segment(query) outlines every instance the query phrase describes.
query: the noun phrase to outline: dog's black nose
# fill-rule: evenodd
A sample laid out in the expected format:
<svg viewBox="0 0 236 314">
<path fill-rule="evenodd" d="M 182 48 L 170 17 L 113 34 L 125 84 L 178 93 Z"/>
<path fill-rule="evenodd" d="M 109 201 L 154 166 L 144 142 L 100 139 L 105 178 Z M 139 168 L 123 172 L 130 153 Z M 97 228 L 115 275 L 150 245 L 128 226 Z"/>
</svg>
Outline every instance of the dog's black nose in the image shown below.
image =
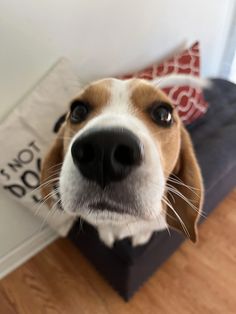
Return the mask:
<svg viewBox="0 0 236 314">
<path fill-rule="evenodd" d="M 138 138 L 129 130 L 118 128 L 114 128 L 112 129 L 107 129 L 91 132 L 81 136 L 74 142 L 71 148 L 71 152 L 74 163 L 78 168 L 84 177 L 88 179 L 96 182 L 103 188 L 111 182 L 115 181 L 119 181 L 123 179 L 137 166 L 142 162 L 142 147 Z"/>
</svg>

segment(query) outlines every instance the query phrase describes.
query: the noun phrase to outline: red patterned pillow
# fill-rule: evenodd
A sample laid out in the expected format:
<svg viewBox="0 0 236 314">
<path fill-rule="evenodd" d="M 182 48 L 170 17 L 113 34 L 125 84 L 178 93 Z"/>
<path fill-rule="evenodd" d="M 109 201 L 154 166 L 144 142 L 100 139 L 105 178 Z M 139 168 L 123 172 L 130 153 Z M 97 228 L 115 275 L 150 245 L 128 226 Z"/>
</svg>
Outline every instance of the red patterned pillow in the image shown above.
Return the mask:
<svg viewBox="0 0 236 314">
<path fill-rule="evenodd" d="M 135 77 L 152 80 L 158 77 L 165 76 L 171 74 L 189 74 L 193 76 L 200 76 L 200 57 L 199 42 L 197 42 L 189 48 L 169 59 L 165 61 L 161 64 L 155 64 L 145 69 L 135 73 L 123 76 L 122 78 L 125 79 Z M 203 115 L 207 111 L 208 105 L 203 96 L 201 89 L 193 87 L 187 86 L 175 86 L 163 89 L 168 95 L 176 106 L 180 116 L 182 120 L 186 125 L 191 123 L 195 120 Z"/>
</svg>

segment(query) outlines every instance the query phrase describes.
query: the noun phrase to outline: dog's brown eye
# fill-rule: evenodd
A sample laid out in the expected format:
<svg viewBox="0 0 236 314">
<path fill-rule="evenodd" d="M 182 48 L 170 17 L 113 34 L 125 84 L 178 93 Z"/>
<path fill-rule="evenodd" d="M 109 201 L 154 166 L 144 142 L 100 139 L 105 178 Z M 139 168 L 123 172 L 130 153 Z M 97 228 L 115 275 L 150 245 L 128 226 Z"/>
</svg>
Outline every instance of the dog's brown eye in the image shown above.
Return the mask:
<svg viewBox="0 0 236 314">
<path fill-rule="evenodd" d="M 150 112 L 151 116 L 152 119 L 159 125 L 164 127 L 168 127 L 172 124 L 173 120 L 172 113 L 173 110 L 170 104 L 163 102 L 156 102 L 152 107 Z"/>
<path fill-rule="evenodd" d="M 87 104 L 84 102 L 79 100 L 75 100 L 71 105 L 71 110 L 70 121 L 73 123 L 79 123 L 85 120 L 88 114 L 89 110 L 88 104 Z"/>
</svg>

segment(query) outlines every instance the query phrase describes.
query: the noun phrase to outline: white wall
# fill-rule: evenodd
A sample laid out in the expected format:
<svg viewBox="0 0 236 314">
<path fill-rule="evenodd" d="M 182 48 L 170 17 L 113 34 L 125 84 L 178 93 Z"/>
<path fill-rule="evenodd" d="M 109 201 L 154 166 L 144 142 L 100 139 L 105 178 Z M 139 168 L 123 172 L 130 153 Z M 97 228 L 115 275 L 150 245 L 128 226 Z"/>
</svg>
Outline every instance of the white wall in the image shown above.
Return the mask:
<svg viewBox="0 0 236 314">
<path fill-rule="evenodd" d="M 202 45 L 203 59 L 202 65 L 203 75 L 218 75 L 227 35 L 231 20 L 231 14 L 234 0 L 127 0 L 38 0 L 0 0 L 0 116 L 4 116 L 16 102 L 60 56 L 65 56 L 72 60 L 84 81 L 100 77 L 124 72 L 144 66 L 164 56 L 185 40 L 191 43 L 199 39 Z M 35 217 L 31 217 L 16 205 L 0 195 L 2 200 L 0 204 L 0 245 L 4 252 L 16 245 L 30 235 L 39 226 Z"/>
<path fill-rule="evenodd" d="M 1 104 L 11 106 L 59 56 L 65 55 L 73 61 L 84 80 L 110 75 L 145 65 L 161 57 L 185 40 L 192 42 L 200 38 L 203 53 L 202 74 L 211 76 L 218 74 L 227 34 L 231 20 L 232 5 L 236 2 L 232 0 L 126 0 L 37 0 L 0 0 L 0 82 Z"/>
</svg>

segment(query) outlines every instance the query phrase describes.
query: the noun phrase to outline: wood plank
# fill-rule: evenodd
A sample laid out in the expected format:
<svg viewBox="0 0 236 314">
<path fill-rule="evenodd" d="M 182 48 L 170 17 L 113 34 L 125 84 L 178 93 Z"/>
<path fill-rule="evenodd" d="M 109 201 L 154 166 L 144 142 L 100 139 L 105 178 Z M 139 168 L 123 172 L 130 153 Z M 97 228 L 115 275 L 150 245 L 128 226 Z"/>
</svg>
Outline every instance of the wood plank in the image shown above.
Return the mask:
<svg viewBox="0 0 236 314">
<path fill-rule="evenodd" d="M 0 290 L 0 314 L 36 314 L 40 313 L 67 314 L 117 314 L 139 314 L 143 313 L 186 314 L 232 314 L 236 312 L 236 188 L 218 207 L 200 228 L 200 241 L 196 246 L 187 240 L 175 253 L 148 281 L 138 292 L 129 303 L 125 303 L 80 253 L 76 247 L 66 239 L 59 239 L 36 256 L 1 281 Z"/>
<path fill-rule="evenodd" d="M 18 313 L 8 297 L 5 292 L 2 286 L 0 284 L 0 313 L 5 314 L 16 314 Z"/>
</svg>

